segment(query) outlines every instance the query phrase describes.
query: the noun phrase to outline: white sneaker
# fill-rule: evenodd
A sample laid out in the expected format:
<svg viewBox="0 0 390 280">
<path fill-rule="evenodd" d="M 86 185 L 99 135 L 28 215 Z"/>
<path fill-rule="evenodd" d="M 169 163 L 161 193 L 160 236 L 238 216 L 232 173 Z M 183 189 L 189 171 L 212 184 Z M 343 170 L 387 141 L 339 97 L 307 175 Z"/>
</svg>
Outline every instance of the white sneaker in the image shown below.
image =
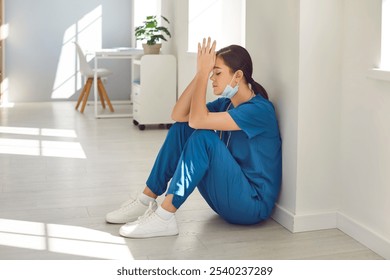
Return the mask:
<svg viewBox="0 0 390 280">
<path fill-rule="evenodd" d="M 143 216 L 139 217 L 137 221 L 128 223 L 122 226 L 119 232 L 121 236 L 132 238 L 148 238 L 153 237 L 172 236 L 178 234 L 178 229 L 176 221 L 175 216 L 172 216 L 169 220 L 165 220 L 159 217 L 155 212 L 156 208 L 151 203 L 148 209 Z"/>
<path fill-rule="evenodd" d="M 122 204 L 119 209 L 116 210 L 111 212 L 106 215 L 106 220 L 108 223 L 123 224 L 137 220 L 137 218 L 141 216 L 148 210 L 148 206 L 144 205 L 138 198 L 136 199 L 131 199 Z M 154 201 L 150 203 L 154 206 L 153 207 L 157 208 L 157 203 L 154 199 Z"/>
</svg>

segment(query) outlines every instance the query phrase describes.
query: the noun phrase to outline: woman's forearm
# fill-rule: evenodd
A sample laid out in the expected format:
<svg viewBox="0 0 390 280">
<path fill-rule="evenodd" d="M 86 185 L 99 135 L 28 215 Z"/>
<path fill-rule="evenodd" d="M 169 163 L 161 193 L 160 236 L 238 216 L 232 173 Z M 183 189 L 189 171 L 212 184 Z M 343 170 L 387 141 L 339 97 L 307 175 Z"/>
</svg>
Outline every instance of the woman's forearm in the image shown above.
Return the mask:
<svg viewBox="0 0 390 280">
<path fill-rule="evenodd" d="M 208 81 L 210 72 L 212 71 L 215 64 L 216 55 L 215 54 L 216 41 L 211 42 L 211 38 L 205 39 L 204 37 L 202 44 L 198 42 L 197 72 L 194 78 L 181 95 L 174 108 L 172 114 L 172 119 L 179 121 L 189 121 L 190 125 L 195 128 L 198 128 L 202 126 L 208 114 L 206 103 L 206 94 Z"/>
<path fill-rule="evenodd" d="M 203 121 L 207 118 L 208 110 L 206 104 L 206 95 L 208 80 L 209 73 L 200 71 L 196 75 L 194 81 L 194 90 L 192 94 L 192 98 L 190 106 L 189 119 L 189 125 L 194 128 L 201 128 Z"/>
<path fill-rule="evenodd" d="M 194 91 L 195 77 L 185 89 L 177 101 L 173 109 L 171 114 L 171 118 L 175 121 L 182 122 L 187 122 L 189 119 L 190 106 L 191 104 L 193 89 Z"/>
</svg>

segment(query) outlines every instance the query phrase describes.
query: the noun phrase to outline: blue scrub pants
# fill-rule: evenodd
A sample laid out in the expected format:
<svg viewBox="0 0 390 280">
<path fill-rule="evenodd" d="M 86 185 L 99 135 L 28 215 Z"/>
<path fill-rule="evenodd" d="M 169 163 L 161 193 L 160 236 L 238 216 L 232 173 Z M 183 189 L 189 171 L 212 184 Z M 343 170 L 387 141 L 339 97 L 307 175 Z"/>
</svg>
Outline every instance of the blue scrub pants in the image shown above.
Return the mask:
<svg viewBox="0 0 390 280">
<path fill-rule="evenodd" d="M 236 224 L 253 224 L 265 219 L 268 214 L 264 216 L 265 205 L 257 195 L 245 176 L 240 167 L 226 147 L 224 142 L 220 140 L 217 134 L 211 130 L 194 130 L 186 123 L 175 123 L 170 129 L 163 145 L 158 155 L 146 184 L 156 195 L 173 194 L 173 204 L 176 208 L 180 207 L 196 187 L 212 209 L 228 222 Z M 166 187 L 171 179 L 169 188 Z"/>
</svg>

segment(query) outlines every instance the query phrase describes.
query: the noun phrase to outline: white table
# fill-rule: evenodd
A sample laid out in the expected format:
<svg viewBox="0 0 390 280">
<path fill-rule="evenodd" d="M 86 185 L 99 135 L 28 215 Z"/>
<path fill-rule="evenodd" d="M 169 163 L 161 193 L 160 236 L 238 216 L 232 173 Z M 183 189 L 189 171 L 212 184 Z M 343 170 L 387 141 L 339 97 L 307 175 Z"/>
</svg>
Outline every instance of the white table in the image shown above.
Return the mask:
<svg viewBox="0 0 390 280">
<path fill-rule="evenodd" d="M 132 117 L 132 114 L 117 114 L 113 113 L 107 114 L 98 114 L 98 99 L 97 101 L 98 92 L 97 77 L 98 61 L 101 59 L 132 59 L 141 57 L 143 54 L 143 49 L 127 48 L 113 48 L 111 49 L 106 49 L 96 50 L 94 53 L 94 100 L 95 118 L 111 118 L 128 117 Z"/>
</svg>

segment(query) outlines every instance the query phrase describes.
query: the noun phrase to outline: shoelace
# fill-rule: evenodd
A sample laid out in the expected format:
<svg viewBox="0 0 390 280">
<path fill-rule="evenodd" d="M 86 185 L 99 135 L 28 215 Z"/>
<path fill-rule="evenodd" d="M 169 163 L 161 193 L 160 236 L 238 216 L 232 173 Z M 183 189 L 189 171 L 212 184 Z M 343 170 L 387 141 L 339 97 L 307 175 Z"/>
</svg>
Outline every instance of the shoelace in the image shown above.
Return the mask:
<svg viewBox="0 0 390 280">
<path fill-rule="evenodd" d="M 154 209 L 153 211 L 153 204 L 154 203 L 150 202 L 149 207 L 146 211 L 142 216 L 138 217 L 137 221 L 139 225 L 140 224 L 145 223 L 152 215 L 155 211 Z M 133 222 L 130 222 L 126 223 L 126 225 L 129 225 L 135 223 Z"/>
<path fill-rule="evenodd" d="M 122 213 L 123 212 L 127 211 L 129 207 L 133 206 L 133 205 L 138 203 L 138 200 L 136 199 L 132 201 L 119 209 Z"/>
<path fill-rule="evenodd" d="M 155 211 L 153 208 L 153 204 L 151 201 L 149 204 L 149 208 L 147 210 L 142 216 L 138 217 L 138 223 L 140 224 L 144 223 L 148 220 L 149 220 L 152 215 Z"/>
</svg>

